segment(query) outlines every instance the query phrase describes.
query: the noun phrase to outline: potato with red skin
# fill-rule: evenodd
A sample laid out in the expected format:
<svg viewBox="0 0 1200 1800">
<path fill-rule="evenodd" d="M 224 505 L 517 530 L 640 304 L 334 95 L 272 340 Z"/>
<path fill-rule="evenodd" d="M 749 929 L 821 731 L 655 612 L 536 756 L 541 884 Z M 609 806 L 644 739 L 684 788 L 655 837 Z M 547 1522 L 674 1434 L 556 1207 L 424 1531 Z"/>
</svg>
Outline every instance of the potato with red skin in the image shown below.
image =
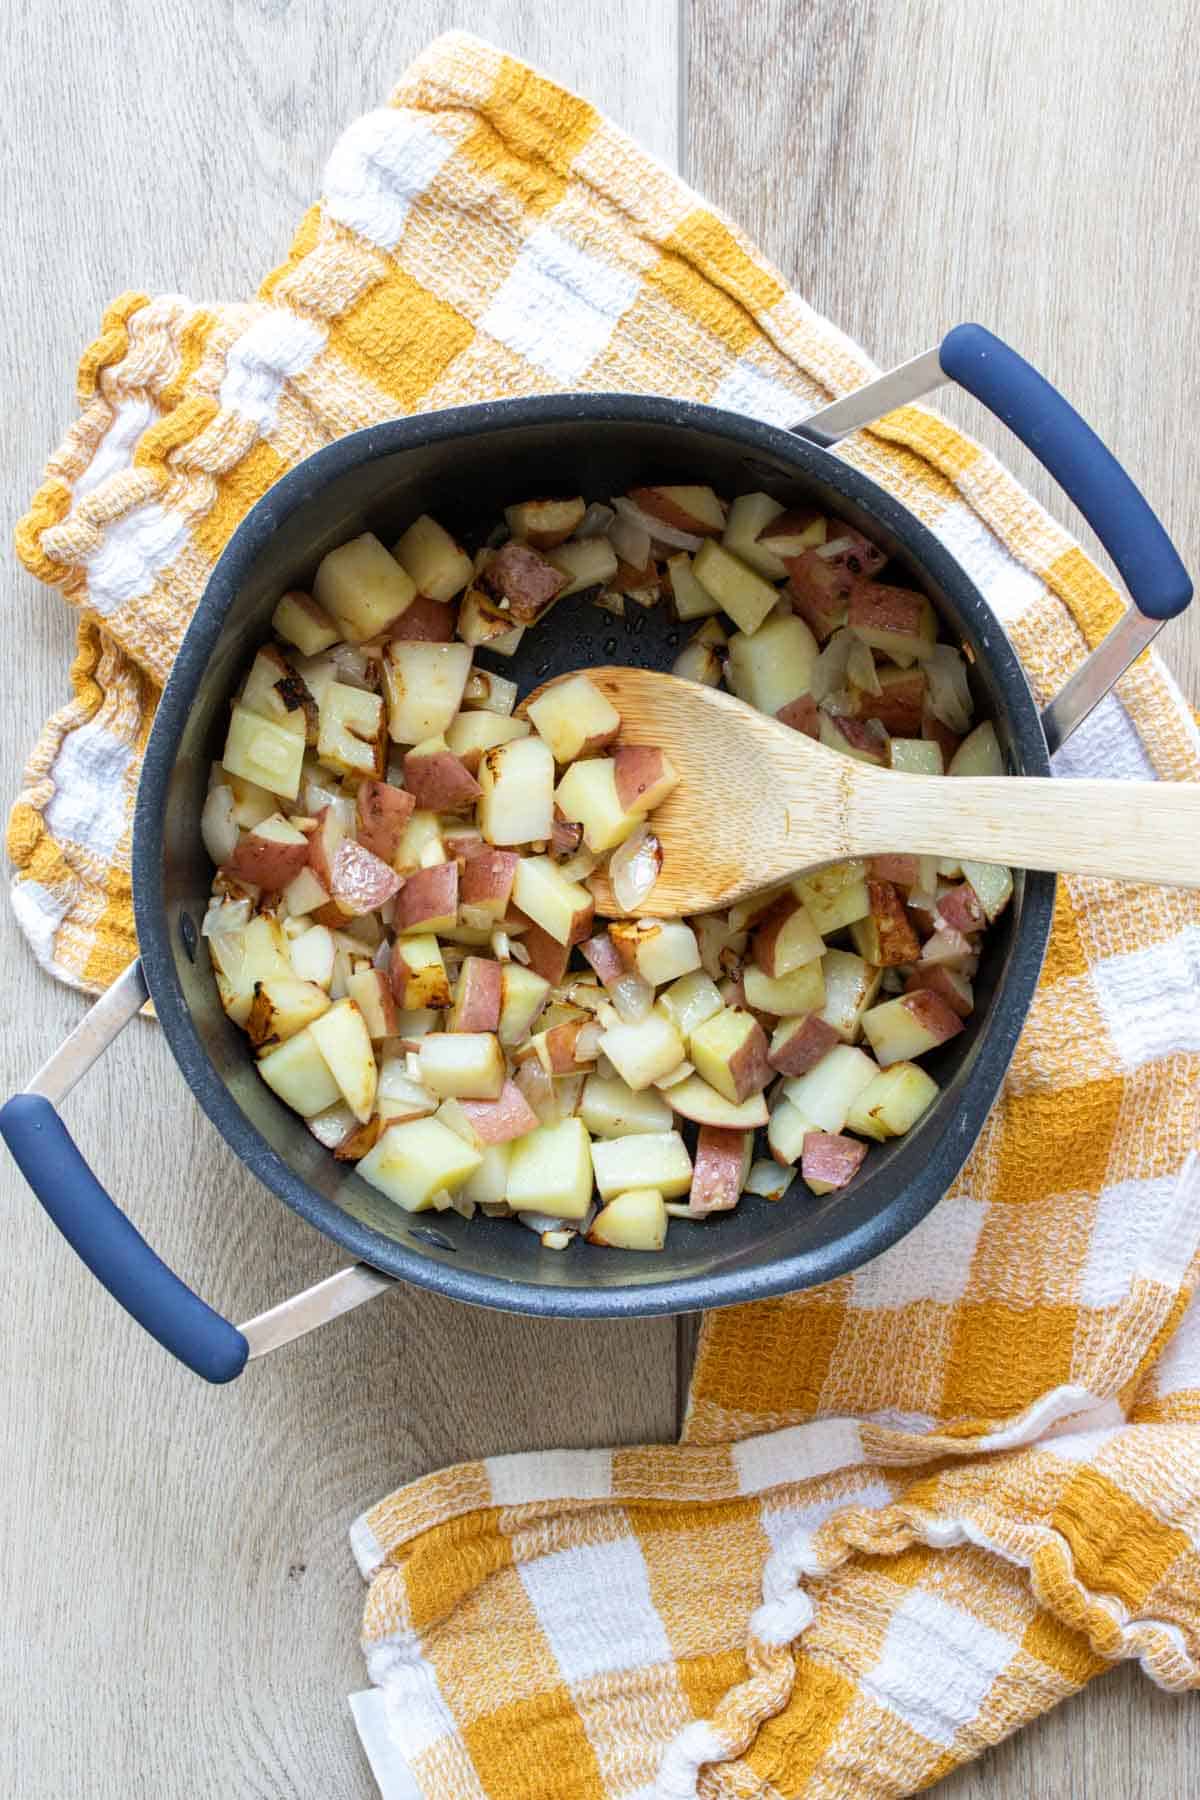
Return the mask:
<svg viewBox="0 0 1200 1800">
<path fill-rule="evenodd" d="M 624 959 L 616 943 L 606 931 L 578 944 L 580 952 L 607 990 L 613 988 L 628 972 Z"/>
<path fill-rule="evenodd" d="M 647 517 L 677 529 L 701 536 L 719 537 L 725 528 L 725 507 L 710 487 L 696 486 L 641 486 L 629 490 L 628 498 Z"/>
<path fill-rule="evenodd" d="M 963 1020 L 939 995 L 927 989 L 922 989 L 875 1006 L 864 1013 L 862 1022 L 864 1033 L 881 1069 L 899 1061 L 910 1061 L 954 1037 L 963 1030 Z"/>
<path fill-rule="evenodd" d="M 511 540 L 494 553 L 477 575 L 477 584 L 496 605 L 507 602 L 503 609 L 515 624 L 531 625 L 548 610 L 566 584 L 566 578 L 536 550 L 527 544 Z"/>
<path fill-rule="evenodd" d="M 966 934 L 983 929 L 987 922 L 983 907 L 969 882 L 964 880 L 960 885 L 948 889 L 939 896 L 935 918 L 939 925 Z"/>
<path fill-rule="evenodd" d="M 866 578 L 876 576 L 887 562 L 887 553 L 863 535 L 840 521 L 836 521 L 827 540 L 830 544 L 835 540 L 849 540 L 841 549 L 824 558 L 830 565 L 852 576 Z"/>
<path fill-rule="evenodd" d="M 505 511 L 506 520 L 513 537 L 541 550 L 555 547 L 568 539 L 584 518 L 587 508 L 582 495 L 568 499 L 536 498 L 507 507 Z"/>
<path fill-rule="evenodd" d="M 858 581 L 850 594 L 847 622 L 850 628 L 873 648 L 873 641 L 882 637 L 887 654 L 887 640 L 904 640 L 903 648 L 915 655 L 933 642 L 936 634 L 931 606 L 926 596 L 914 590 L 867 581 Z"/>
<path fill-rule="evenodd" d="M 974 946 L 964 934 L 949 926 L 938 925 L 922 946 L 920 957 L 920 967 L 944 966 L 957 969 L 961 969 L 973 963 L 975 956 Z"/>
<path fill-rule="evenodd" d="M 801 556 L 784 559 L 788 572 L 787 593 L 795 613 L 807 623 L 819 642 L 823 643 L 847 622 L 850 598 L 857 579 L 817 556 L 815 550 L 807 550 Z"/>
<path fill-rule="evenodd" d="M 363 1124 L 357 1125 L 333 1150 L 334 1159 L 341 1161 L 357 1161 L 362 1159 L 375 1145 L 384 1127 L 384 1118 L 377 1114 Z"/>
<path fill-rule="evenodd" d="M 327 891 L 332 892 L 333 884 L 333 867 L 337 850 L 345 836 L 345 827 L 336 809 L 329 804 L 318 811 L 316 827 L 309 833 L 308 846 L 308 864 Z"/>
<path fill-rule="evenodd" d="M 389 978 L 379 969 L 372 967 L 350 976 L 348 983 L 349 997 L 354 1000 L 363 1016 L 372 1040 L 379 1041 L 396 1035 L 398 1026 L 396 1005 Z"/>
<path fill-rule="evenodd" d="M 698 1026 L 688 1041 L 689 1058 L 702 1080 L 733 1104 L 738 1105 L 766 1087 L 774 1073 L 768 1058 L 768 1040 L 761 1024 L 749 1012 L 727 1007 Z"/>
<path fill-rule="evenodd" d="M 875 856 L 868 859 L 868 874 L 873 880 L 890 882 L 905 887 L 915 886 L 919 877 L 919 857 L 905 854 L 888 854 Z"/>
<path fill-rule="evenodd" d="M 943 964 L 914 970 L 905 983 L 905 993 L 914 993 L 926 989 L 938 995 L 961 1018 L 969 1017 L 973 1009 L 973 995 L 969 978 Z"/>
<path fill-rule="evenodd" d="M 502 997 L 502 966 L 494 960 L 469 954 L 462 962 L 454 993 L 454 1000 L 446 1022 L 446 1030 L 476 1033 L 498 1031 Z"/>
<path fill-rule="evenodd" d="M 447 1008 L 452 1002 L 448 976 L 434 937 L 397 938 L 390 949 L 389 978 L 397 1006 L 406 1011 Z"/>
<path fill-rule="evenodd" d="M 515 908 L 516 918 L 526 927 L 519 940 L 529 959 L 527 966 L 555 986 L 562 982 L 570 959 L 571 947 L 561 943 Z"/>
<path fill-rule="evenodd" d="M 861 1166 L 867 1152 L 866 1142 L 841 1134 L 812 1131 L 804 1139 L 801 1162 L 801 1175 L 813 1192 L 819 1194 L 835 1191 L 847 1185 Z"/>
<path fill-rule="evenodd" d="M 486 846 L 468 856 L 463 867 L 460 882 L 460 900 L 463 905 L 487 910 L 498 921 L 506 916 L 511 902 L 516 873 L 520 858 L 516 852 Z"/>
<path fill-rule="evenodd" d="M 867 962 L 877 967 L 894 967 L 914 962 L 920 954 L 920 943 L 907 912 L 903 896 L 891 882 L 871 879 L 866 883 L 870 911 L 867 917 L 852 924 L 849 931 L 857 953 Z"/>
<path fill-rule="evenodd" d="M 562 1022 L 534 1035 L 517 1053 L 518 1060 L 524 1060 L 529 1056 L 536 1056 L 548 1074 L 558 1077 L 571 1075 L 581 1070 L 591 1070 L 595 1067 L 596 1051 L 584 1057 L 579 1053 L 578 1040 L 581 1032 L 594 1022 L 590 1020 L 581 1019 Z"/>
<path fill-rule="evenodd" d="M 923 739 L 937 744 L 941 750 L 944 768 L 948 768 L 950 763 L 963 741 L 962 737 L 947 726 L 933 713 L 927 703 L 922 714 L 920 734 Z"/>
<path fill-rule="evenodd" d="M 819 709 L 815 699 L 810 692 L 799 696 L 776 712 L 775 717 L 781 723 L 814 739 L 819 738 Z"/>
<path fill-rule="evenodd" d="M 428 933 L 450 928 L 456 923 L 459 898 L 459 870 L 456 862 L 450 862 L 417 871 L 407 877 L 396 899 L 394 922 L 397 933 L 414 932 Z"/>
<path fill-rule="evenodd" d="M 771 1067 L 786 1077 L 799 1077 L 817 1064 L 840 1040 L 837 1031 L 815 1012 L 801 1017 L 780 1020 L 771 1038 L 768 1056 Z"/>
<path fill-rule="evenodd" d="M 485 848 L 483 839 L 475 828 L 465 824 L 458 830 L 449 829 L 442 833 L 442 843 L 447 859 L 458 861 L 460 868 L 460 877 L 467 861 L 479 853 Z"/>
<path fill-rule="evenodd" d="M 926 677 L 919 665 L 907 669 L 885 666 L 876 672 L 881 691 L 878 695 L 852 688 L 851 694 L 855 717 L 877 720 L 890 735 L 911 739 L 920 735 L 926 696 Z"/>
<path fill-rule="evenodd" d="M 693 1216 L 704 1217 L 714 1212 L 729 1210 L 738 1204 L 749 1168 L 754 1138 L 754 1132 L 701 1125 L 693 1160 L 693 1172 L 688 1209 Z"/>
<path fill-rule="evenodd" d="M 678 784 L 679 776 L 662 749 L 643 746 L 619 746 L 614 755 L 614 776 L 618 803 L 623 811 L 647 814 L 657 807 Z"/>
<path fill-rule="evenodd" d="M 405 789 L 412 795 L 417 807 L 440 813 L 454 813 L 466 811 L 474 805 L 482 793 L 479 784 L 461 761 L 446 745 L 444 738 L 433 738 L 408 750 L 404 758 Z"/>
<path fill-rule="evenodd" d="M 481 1145 L 494 1145 L 509 1142 L 537 1128 L 541 1122 L 514 1081 L 506 1079 L 498 1099 L 491 1101 L 463 1099 L 458 1104 Z"/>
<path fill-rule="evenodd" d="M 419 593 L 410 603 L 407 609 L 389 628 L 388 637 L 397 641 L 420 641 L 450 643 L 453 639 L 458 610 L 453 602 L 440 602 Z"/>
<path fill-rule="evenodd" d="M 376 911 L 400 891 L 404 880 L 391 867 L 356 840 L 347 837 L 338 845 L 331 872 L 331 900 L 349 916 L 359 916 Z"/>
<path fill-rule="evenodd" d="M 826 746 L 865 762 L 886 767 L 889 762 L 889 739 L 885 730 L 875 721 L 821 712 L 819 723 L 819 741 Z"/>
<path fill-rule="evenodd" d="M 813 508 L 802 507 L 783 510 L 771 519 L 757 534 L 757 543 L 780 559 L 802 555 L 806 549 L 814 547 L 814 534 L 819 538 L 819 529 L 823 516 Z"/>
<path fill-rule="evenodd" d="M 268 891 L 277 891 L 287 886 L 309 861 L 309 839 L 280 814 L 273 814 L 242 836 L 229 860 L 224 866 L 224 872 L 235 880 L 251 884 Z"/>
<path fill-rule="evenodd" d="M 381 780 L 366 778 L 359 785 L 356 797 L 356 835 L 360 844 L 385 863 L 393 863 L 404 829 L 415 808 L 416 803 L 412 794 Z"/>
<path fill-rule="evenodd" d="M 770 977 L 780 977 L 805 963 L 818 959 L 824 952 L 824 945 L 803 904 L 789 892 L 779 896 L 755 927 L 752 946 L 752 959 Z"/>
</svg>

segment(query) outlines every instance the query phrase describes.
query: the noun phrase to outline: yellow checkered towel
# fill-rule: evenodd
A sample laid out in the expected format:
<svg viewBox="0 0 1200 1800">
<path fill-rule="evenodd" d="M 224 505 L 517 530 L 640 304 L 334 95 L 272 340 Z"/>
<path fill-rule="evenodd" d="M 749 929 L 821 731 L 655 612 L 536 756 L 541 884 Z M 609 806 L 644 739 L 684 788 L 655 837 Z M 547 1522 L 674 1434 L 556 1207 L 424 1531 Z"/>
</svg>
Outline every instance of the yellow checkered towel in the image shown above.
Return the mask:
<svg viewBox="0 0 1200 1800">
<path fill-rule="evenodd" d="M 1121 1658 L 1134 1657 L 1168 1688 L 1200 1680 L 1200 1368 L 1198 1107 L 1200 899 L 1178 892 L 1064 881 L 1044 977 L 1001 1101 L 955 1187 L 912 1235 L 871 1265 L 813 1292 L 714 1316 L 705 1325 L 682 1445 L 497 1459 L 426 1477 L 364 1514 L 352 1536 L 369 1588 L 364 1637 L 374 1688 L 356 1707 L 384 1790 L 442 1800 L 673 1800 L 680 1796 L 899 1795 L 926 1786 Z M 254 304 L 212 306 L 126 295 L 80 368 L 81 411 L 19 531 L 21 556 L 81 609 L 75 701 L 50 723 L 31 761 L 10 830 L 17 911 L 46 966 L 88 988 L 104 985 L 132 954 L 128 806 L 155 698 L 213 562 L 246 508 L 299 456 L 376 419 L 492 397 L 579 387 L 676 393 L 786 423 L 874 373 L 866 355 L 807 307 L 736 230 L 577 98 L 477 40 L 452 35 L 428 50 L 381 110 L 353 124 L 330 158 L 324 195 Z M 842 450 L 931 525 L 987 595 L 1045 701 L 1118 615 L 1119 600 L 1081 551 L 993 459 L 926 409 L 912 407 L 859 435 Z M 1200 779 L 1200 737 L 1162 664 L 1146 655 L 1058 758 L 1058 773 Z"/>
</svg>

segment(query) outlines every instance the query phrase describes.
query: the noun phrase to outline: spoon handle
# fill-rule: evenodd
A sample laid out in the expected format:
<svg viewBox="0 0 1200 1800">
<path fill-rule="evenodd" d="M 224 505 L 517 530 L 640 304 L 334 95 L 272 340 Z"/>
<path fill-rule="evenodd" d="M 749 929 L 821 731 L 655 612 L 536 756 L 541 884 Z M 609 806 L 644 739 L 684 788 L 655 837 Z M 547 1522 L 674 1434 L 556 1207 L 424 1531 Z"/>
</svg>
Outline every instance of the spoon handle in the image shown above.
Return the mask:
<svg viewBox="0 0 1200 1800">
<path fill-rule="evenodd" d="M 847 808 L 847 855 L 868 855 L 902 851 L 1006 864 L 1020 867 L 1186 887 L 1200 887 L 1200 784 L 1034 778 L 937 778 L 865 770 L 853 785 Z"/>
</svg>

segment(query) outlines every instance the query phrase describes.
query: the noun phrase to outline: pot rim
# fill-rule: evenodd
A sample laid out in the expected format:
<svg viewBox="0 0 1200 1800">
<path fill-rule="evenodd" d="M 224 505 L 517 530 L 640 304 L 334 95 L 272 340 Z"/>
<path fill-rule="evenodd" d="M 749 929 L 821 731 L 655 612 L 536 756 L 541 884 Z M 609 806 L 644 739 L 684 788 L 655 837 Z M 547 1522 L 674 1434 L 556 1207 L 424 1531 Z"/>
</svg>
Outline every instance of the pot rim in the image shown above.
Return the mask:
<svg viewBox="0 0 1200 1800">
<path fill-rule="evenodd" d="M 583 1317 L 655 1316 L 746 1302 L 816 1285 L 859 1267 L 896 1243 L 927 1215 L 948 1190 L 977 1138 L 950 1124 L 929 1146 L 921 1182 L 909 1182 L 858 1228 L 818 1251 L 779 1256 L 763 1266 L 729 1267 L 641 1284 L 570 1287 L 520 1282 L 458 1267 L 377 1232 L 307 1185 L 257 1131 L 217 1073 L 186 1005 L 172 953 L 163 887 L 162 822 L 183 724 L 242 578 L 285 519 L 318 495 L 331 481 L 380 457 L 446 439 L 551 423 L 654 424 L 704 431 L 793 464 L 798 475 L 815 475 L 893 532 L 927 574 L 983 625 L 990 672 L 1008 695 L 1023 774 L 1050 775 L 1049 754 L 1037 707 L 1011 643 L 972 579 L 932 531 L 895 497 L 851 464 L 792 431 L 698 402 L 647 395 L 584 393 L 500 400 L 383 422 L 343 437 L 306 457 L 268 490 L 238 525 L 206 584 L 160 700 L 146 751 L 134 816 L 132 875 L 136 928 L 148 988 L 173 1055 L 203 1110 L 249 1169 L 292 1209 L 357 1259 L 395 1277 L 456 1299 L 518 1313 Z M 984 1100 L 980 1130 L 997 1095 L 1027 1015 L 1049 938 L 1056 886 L 1055 876 L 1029 871 L 1005 978 L 982 1029 L 960 1101 L 960 1114 L 973 1099 Z M 421 1234 L 423 1217 L 415 1214 L 409 1231 Z"/>
</svg>

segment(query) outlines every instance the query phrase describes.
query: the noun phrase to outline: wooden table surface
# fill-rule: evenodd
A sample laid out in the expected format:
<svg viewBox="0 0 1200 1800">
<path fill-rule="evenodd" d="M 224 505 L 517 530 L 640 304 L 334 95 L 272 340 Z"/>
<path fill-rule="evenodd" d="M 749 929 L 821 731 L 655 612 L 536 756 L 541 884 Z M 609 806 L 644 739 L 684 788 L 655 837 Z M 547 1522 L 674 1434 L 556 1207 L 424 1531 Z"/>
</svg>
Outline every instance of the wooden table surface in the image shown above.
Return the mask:
<svg viewBox="0 0 1200 1800">
<path fill-rule="evenodd" d="M 573 83 L 741 221 L 809 298 L 885 362 L 917 351 L 961 317 L 990 323 L 1060 382 L 1159 503 L 1192 567 L 1199 561 L 1194 200 L 1200 175 L 1195 119 L 1200 33 L 1190 0 L 975 0 L 611 0 L 603 7 L 320 0 L 229 0 L 166 11 L 154 0 L 59 1 L 11 28 L 0 68 L 0 191 L 8 248 L 0 264 L 6 525 L 12 525 L 72 407 L 72 368 L 106 301 L 126 286 L 237 298 L 281 257 L 340 126 L 382 98 L 411 55 L 439 30 L 464 24 Z M 521 1448 L 669 1438 L 679 1419 L 693 1334 L 689 1322 L 537 1323 L 466 1310 L 416 1291 L 399 1291 L 269 1360 L 229 1390 L 206 1390 L 139 1334 L 70 1256 L 4 1160 L 0 1507 L 4 1794 L 178 1800 L 198 1794 L 367 1800 L 374 1791 L 345 1703 L 364 1678 L 356 1641 L 361 1593 L 345 1534 L 359 1508 L 407 1478 L 451 1460 Z M 252 1180 L 197 1112 L 153 1026 L 136 1025 L 68 1105 L 68 1120 L 98 1170 L 171 1263 L 230 1316 L 245 1317 L 336 1267 L 339 1254 Z M 1200 1732 L 1195 1701 L 1167 1699 L 1127 1666 L 944 1786 L 948 1796 L 1168 1796 L 1194 1791 Z M 65 698 L 73 621 L 8 559 L 2 577 L 10 643 L 0 720 L 9 795 L 40 721 Z M 38 971 L 4 908 L 3 1092 L 20 1086 L 85 1005 Z M 1163 641 L 1194 700 L 1200 693 L 1200 625 L 1178 624 Z M 1003 435 L 974 408 L 950 406 L 989 442 Z M 1045 499 L 1049 484 L 1006 442 L 1004 452 Z"/>
</svg>

